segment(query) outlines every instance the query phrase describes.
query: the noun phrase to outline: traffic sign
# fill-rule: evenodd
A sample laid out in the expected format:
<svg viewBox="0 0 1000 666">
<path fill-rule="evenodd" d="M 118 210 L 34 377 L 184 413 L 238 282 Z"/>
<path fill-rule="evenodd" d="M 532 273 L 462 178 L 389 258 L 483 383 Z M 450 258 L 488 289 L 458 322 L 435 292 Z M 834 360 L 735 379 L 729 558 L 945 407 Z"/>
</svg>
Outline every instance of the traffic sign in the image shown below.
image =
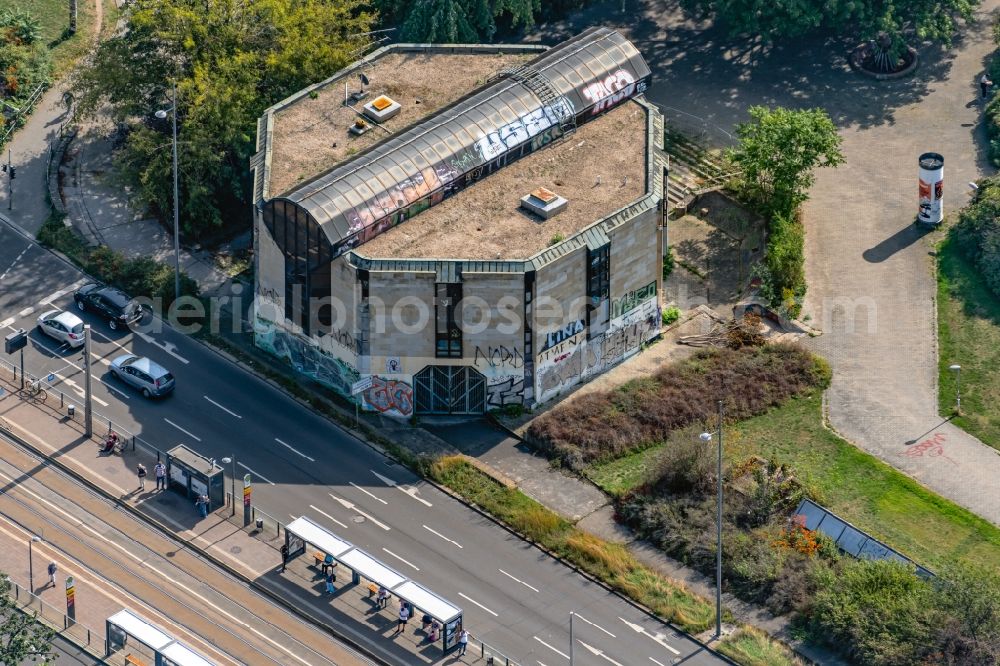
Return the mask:
<svg viewBox="0 0 1000 666">
<path fill-rule="evenodd" d="M 368 376 L 370 377 L 363 378 L 352 384 L 351 394 L 356 395 L 368 390 L 373 384 L 373 376 Z"/>
<path fill-rule="evenodd" d="M 54 382 L 56 378 L 54 374 L 50 373 L 47 377 L 46 381 L 50 383 Z"/>
</svg>

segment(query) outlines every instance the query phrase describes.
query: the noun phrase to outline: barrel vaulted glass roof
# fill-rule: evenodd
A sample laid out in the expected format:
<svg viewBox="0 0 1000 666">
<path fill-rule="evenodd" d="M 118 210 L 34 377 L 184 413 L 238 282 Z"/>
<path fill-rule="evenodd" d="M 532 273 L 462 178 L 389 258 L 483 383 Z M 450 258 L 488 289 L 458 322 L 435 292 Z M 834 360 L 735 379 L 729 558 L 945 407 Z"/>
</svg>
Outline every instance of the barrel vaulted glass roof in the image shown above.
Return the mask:
<svg viewBox="0 0 1000 666">
<path fill-rule="evenodd" d="M 618 32 L 605 28 L 593 28 L 545 52 L 515 72 L 486 85 L 446 109 L 373 146 L 370 150 L 295 188 L 280 198 L 302 207 L 321 228 L 331 244 L 347 250 L 393 225 L 404 209 L 421 210 L 503 163 L 509 154 L 520 153 L 534 137 L 548 130 L 584 122 L 645 89 L 651 72 L 636 48 Z"/>
</svg>

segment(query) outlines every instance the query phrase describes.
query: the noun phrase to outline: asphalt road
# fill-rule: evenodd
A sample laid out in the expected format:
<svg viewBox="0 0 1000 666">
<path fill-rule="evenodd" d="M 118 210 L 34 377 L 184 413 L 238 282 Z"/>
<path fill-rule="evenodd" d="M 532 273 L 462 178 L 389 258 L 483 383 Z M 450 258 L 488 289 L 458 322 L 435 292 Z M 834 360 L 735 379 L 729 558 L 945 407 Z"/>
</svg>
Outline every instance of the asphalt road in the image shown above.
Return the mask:
<svg viewBox="0 0 1000 666">
<path fill-rule="evenodd" d="M 232 364 L 198 342 L 169 328 L 150 334 L 111 331 L 105 323 L 85 313 L 84 320 L 92 324 L 95 410 L 164 451 L 182 443 L 209 457 L 236 456 L 238 476 L 249 472 L 254 480 L 254 503 L 283 522 L 304 514 L 463 608 L 466 627 L 477 637 L 523 665 L 555 666 L 569 663 L 569 616 L 574 610 L 582 620 L 576 622 L 574 666 L 631 666 L 679 663 L 725 663 L 687 637 L 637 609 L 429 485 L 274 388 Z M 21 326 L 32 331 L 24 359 L 28 372 L 41 376 L 54 375 L 54 385 L 69 394 L 82 395 L 82 351 L 66 349 L 33 329 L 38 314 L 52 308 L 73 309 L 72 291 L 85 278 L 75 269 L 5 225 L 0 225 L 0 327 L 5 334 Z M 125 350 L 148 356 L 172 371 L 177 381 L 177 391 L 165 400 L 148 401 L 107 374 L 107 363 Z"/>
</svg>

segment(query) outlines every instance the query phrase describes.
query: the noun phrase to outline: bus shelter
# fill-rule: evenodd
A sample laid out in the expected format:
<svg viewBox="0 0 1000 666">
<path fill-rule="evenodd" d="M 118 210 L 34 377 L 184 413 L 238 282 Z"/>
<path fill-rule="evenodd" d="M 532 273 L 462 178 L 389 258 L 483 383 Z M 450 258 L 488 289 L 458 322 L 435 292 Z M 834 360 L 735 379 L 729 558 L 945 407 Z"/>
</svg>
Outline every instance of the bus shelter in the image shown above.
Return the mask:
<svg viewBox="0 0 1000 666">
<path fill-rule="evenodd" d="M 214 666 L 214 664 L 175 639 L 158 627 L 127 609 L 124 609 L 106 619 L 106 657 L 127 649 L 126 662 L 136 666 Z"/>
<path fill-rule="evenodd" d="M 383 587 L 398 598 L 409 603 L 415 618 L 420 612 L 437 620 L 443 629 L 441 637 L 443 653 L 446 654 L 458 646 L 457 640 L 463 618 L 463 612 L 460 608 L 388 566 L 362 549 L 341 538 L 306 517 L 299 517 L 286 526 L 286 544 L 288 548 L 288 558 L 292 559 L 305 553 L 307 545 L 315 547 L 352 572 L 352 582 L 357 585 L 363 578 L 376 585 Z"/>
</svg>

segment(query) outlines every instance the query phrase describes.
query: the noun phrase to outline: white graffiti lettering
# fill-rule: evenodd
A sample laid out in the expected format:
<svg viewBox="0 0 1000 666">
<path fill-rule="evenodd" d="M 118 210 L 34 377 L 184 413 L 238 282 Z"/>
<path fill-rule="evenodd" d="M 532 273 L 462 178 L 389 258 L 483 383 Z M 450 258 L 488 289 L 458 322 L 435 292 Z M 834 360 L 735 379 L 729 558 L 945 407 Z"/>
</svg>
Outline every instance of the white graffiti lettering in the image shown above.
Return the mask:
<svg viewBox="0 0 1000 666">
<path fill-rule="evenodd" d="M 594 104 L 592 111 L 594 115 L 602 112 L 626 98 L 632 96 L 636 91 L 635 79 L 631 73 L 623 69 L 619 69 L 603 80 L 590 83 L 582 89 L 582 94 Z"/>
</svg>

